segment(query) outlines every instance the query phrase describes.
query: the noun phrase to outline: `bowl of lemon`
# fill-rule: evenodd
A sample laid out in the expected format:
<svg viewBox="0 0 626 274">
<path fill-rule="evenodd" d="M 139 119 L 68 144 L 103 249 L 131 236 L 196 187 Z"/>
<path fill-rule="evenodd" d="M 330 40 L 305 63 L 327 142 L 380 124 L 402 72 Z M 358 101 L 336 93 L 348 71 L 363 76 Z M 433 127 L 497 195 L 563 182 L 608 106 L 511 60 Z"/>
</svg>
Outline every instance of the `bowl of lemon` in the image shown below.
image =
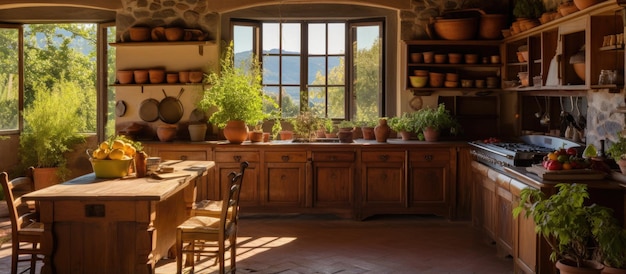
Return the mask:
<svg viewBox="0 0 626 274">
<path fill-rule="evenodd" d="M 104 141 L 94 150 L 87 150 L 94 172 L 97 178 L 120 178 L 129 175 L 129 170 L 134 157 L 137 150 L 133 144 L 120 139 L 114 139 L 116 140 Z"/>
</svg>

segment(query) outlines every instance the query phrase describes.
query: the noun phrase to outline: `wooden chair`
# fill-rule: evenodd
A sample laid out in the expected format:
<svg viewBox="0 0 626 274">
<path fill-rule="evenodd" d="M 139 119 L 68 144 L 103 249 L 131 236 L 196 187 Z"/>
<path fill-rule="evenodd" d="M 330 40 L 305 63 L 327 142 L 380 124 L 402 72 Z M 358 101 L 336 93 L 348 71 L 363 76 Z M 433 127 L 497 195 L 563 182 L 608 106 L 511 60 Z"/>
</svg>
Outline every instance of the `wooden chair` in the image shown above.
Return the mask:
<svg viewBox="0 0 626 274">
<path fill-rule="evenodd" d="M 19 177 L 11 180 L 6 172 L 0 173 L 0 183 L 2 187 L 9 212 L 9 216 L 11 221 L 12 253 L 11 258 L 11 274 L 17 274 L 18 262 L 30 261 L 30 273 L 35 273 L 36 261 L 43 261 L 43 253 L 40 247 L 43 237 L 43 224 L 38 222 L 38 213 L 33 206 L 21 200 L 21 195 L 34 190 L 34 184 L 32 178 L 27 175 L 26 177 Z M 26 258 L 20 259 L 20 255 L 30 255 L 30 258 Z M 29 173 L 31 174 L 32 169 L 29 169 Z"/>
<path fill-rule="evenodd" d="M 231 171 L 228 191 L 225 192 L 221 204 L 220 213 L 219 217 L 203 216 L 192 216 L 177 227 L 176 241 L 177 273 L 182 273 L 182 262 L 183 254 L 188 254 L 186 264 L 194 268 L 193 254 L 211 254 L 217 257 L 219 264 L 220 273 L 225 273 L 225 255 L 226 251 L 230 250 L 230 272 L 235 274 L 236 264 L 236 245 L 239 207 L 239 198 L 245 170 L 248 166 L 248 162 L 241 162 L 239 174 Z"/>
</svg>

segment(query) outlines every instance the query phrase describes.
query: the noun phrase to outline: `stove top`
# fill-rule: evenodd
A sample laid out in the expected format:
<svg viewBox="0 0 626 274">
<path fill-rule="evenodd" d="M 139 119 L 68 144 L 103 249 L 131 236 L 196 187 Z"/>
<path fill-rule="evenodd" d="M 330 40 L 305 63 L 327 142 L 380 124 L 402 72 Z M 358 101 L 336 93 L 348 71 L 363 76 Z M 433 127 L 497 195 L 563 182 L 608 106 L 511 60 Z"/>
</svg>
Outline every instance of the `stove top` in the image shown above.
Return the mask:
<svg viewBox="0 0 626 274">
<path fill-rule="evenodd" d="M 517 153 L 544 153 L 546 154 L 554 150 L 553 149 L 540 146 L 532 144 L 520 143 L 512 143 L 503 142 L 499 143 L 495 143 L 484 144 L 482 145 L 489 146 L 494 146 L 504 151 L 512 153 L 512 154 Z"/>
</svg>

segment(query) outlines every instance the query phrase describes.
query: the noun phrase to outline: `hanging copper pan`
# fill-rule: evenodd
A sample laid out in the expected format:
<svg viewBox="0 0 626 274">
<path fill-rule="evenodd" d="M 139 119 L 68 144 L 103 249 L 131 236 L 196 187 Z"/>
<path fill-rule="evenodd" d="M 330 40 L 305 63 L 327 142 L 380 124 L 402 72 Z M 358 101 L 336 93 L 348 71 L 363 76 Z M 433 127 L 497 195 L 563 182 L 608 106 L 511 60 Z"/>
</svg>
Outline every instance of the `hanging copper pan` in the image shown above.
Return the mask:
<svg viewBox="0 0 626 274">
<path fill-rule="evenodd" d="M 142 120 L 146 122 L 152 122 L 156 121 L 159 117 L 159 101 L 153 98 L 149 98 L 147 99 L 146 99 L 140 104 L 139 115 Z"/>
</svg>

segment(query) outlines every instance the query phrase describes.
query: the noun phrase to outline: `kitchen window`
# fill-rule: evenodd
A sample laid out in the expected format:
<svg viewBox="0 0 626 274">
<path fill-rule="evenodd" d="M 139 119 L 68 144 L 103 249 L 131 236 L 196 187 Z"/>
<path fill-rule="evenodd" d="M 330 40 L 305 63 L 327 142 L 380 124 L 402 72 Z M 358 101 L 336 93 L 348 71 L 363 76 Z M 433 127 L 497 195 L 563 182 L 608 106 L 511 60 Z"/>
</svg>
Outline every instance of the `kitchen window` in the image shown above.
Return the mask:
<svg viewBox="0 0 626 274">
<path fill-rule="evenodd" d="M 384 30 L 382 19 L 353 21 L 347 20 L 310 21 L 304 20 L 263 21 L 232 20 L 232 30 L 236 64 L 246 64 L 253 55 L 259 58 L 263 71 L 263 84 L 265 93 L 275 99 L 281 109 L 283 118 L 293 117 L 305 110 L 310 110 L 318 116 L 341 120 L 370 120 L 383 114 L 384 56 L 383 52 Z"/>
</svg>

